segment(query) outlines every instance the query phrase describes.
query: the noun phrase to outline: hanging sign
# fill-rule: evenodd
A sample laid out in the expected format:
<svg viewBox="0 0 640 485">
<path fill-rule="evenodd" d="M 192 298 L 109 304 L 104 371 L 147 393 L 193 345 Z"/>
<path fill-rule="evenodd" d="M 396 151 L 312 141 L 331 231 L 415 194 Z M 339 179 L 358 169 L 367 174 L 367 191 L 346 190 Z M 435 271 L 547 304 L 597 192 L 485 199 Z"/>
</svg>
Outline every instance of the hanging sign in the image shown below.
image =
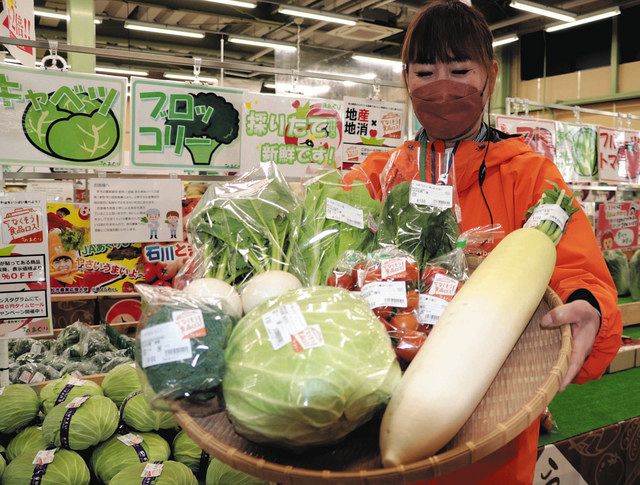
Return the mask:
<svg viewBox="0 0 640 485">
<path fill-rule="evenodd" d="M 262 162 L 274 162 L 284 176 L 301 177 L 315 174 L 320 168 L 333 167 L 341 168 L 341 150 L 343 131 L 342 102 L 296 97 L 287 97 L 246 93 L 242 124 L 242 157 L 241 170 L 244 172 L 256 167 Z"/>
<path fill-rule="evenodd" d="M 640 205 L 633 202 L 613 203 L 606 202 L 599 205 L 596 232 L 596 236 L 602 250 L 623 249 L 628 249 L 638 246 L 638 220 Z"/>
<path fill-rule="evenodd" d="M 534 151 L 553 161 L 555 158 L 556 134 L 556 126 L 554 121 L 515 116 L 501 116 L 496 116 L 495 124 L 497 129 L 506 133 L 523 135 L 525 143 L 529 145 Z"/>
<path fill-rule="evenodd" d="M 635 130 L 617 129 L 599 126 L 597 129 L 598 133 L 598 158 L 599 180 L 605 182 L 622 182 L 637 183 L 640 178 L 640 132 Z"/>
<path fill-rule="evenodd" d="M 0 196 L 0 338 L 10 338 L 42 336 L 52 335 L 52 323 L 48 266 L 47 228 L 45 210 L 45 197 L 44 193 L 28 192 L 8 193 Z"/>
<path fill-rule="evenodd" d="M 34 11 L 34 4 L 33 0 L 2 0 L 2 12 L 0 12 L 0 36 L 15 39 L 36 40 L 35 32 Z M 13 57 L 21 62 L 25 66 L 35 68 L 35 48 L 31 47 L 7 44 L 5 47 Z"/>
<path fill-rule="evenodd" d="M 38 165 L 48 167 L 115 169 L 122 167 L 126 88 L 126 79 L 113 77 L 31 69 L 20 67 L 0 65 L 0 117 L 3 123 L 0 128 L 1 164 L 14 165 Z"/>
<path fill-rule="evenodd" d="M 240 167 L 240 122 L 243 98 L 242 91 L 171 82 L 133 78 L 131 87 L 132 117 L 131 144 L 131 165 L 136 168 L 164 168 L 205 171 L 237 171 Z"/>
</svg>

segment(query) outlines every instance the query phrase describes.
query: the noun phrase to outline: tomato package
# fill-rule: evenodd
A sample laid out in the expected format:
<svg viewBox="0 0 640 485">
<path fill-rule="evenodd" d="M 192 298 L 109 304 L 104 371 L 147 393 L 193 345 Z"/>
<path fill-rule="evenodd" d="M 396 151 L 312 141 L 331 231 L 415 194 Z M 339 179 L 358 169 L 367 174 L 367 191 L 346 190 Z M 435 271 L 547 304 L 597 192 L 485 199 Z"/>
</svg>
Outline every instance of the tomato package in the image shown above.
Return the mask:
<svg viewBox="0 0 640 485">
<path fill-rule="evenodd" d="M 367 262 L 367 256 L 360 251 L 348 250 L 339 258 L 334 268 L 327 278 L 326 286 L 338 287 L 346 289 L 350 291 L 359 291 L 363 281 Z"/>
<path fill-rule="evenodd" d="M 491 225 L 487 225 L 470 229 L 461 234 L 458 240 L 466 242 L 463 248 L 465 255 L 469 256 L 482 258 L 486 257 L 505 236 L 505 232 L 499 223 Z"/>
</svg>

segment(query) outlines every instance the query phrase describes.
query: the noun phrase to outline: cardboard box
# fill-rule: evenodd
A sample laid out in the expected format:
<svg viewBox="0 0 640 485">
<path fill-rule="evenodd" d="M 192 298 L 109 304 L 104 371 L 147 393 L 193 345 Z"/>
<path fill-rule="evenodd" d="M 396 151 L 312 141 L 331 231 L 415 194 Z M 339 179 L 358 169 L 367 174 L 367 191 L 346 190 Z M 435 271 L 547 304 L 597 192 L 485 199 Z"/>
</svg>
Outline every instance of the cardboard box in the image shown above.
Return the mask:
<svg viewBox="0 0 640 485">
<path fill-rule="evenodd" d="M 638 349 L 634 348 L 628 348 L 622 347 L 607 369 L 607 373 L 617 372 L 633 368 L 636 366 Z"/>
</svg>

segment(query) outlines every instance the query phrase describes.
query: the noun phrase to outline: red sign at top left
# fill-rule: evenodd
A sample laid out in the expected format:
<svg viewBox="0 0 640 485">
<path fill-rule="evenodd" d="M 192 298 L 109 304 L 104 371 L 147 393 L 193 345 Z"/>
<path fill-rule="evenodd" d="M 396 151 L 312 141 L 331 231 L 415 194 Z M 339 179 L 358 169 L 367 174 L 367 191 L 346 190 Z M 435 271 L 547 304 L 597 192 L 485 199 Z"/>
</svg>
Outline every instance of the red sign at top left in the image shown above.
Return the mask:
<svg viewBox="0 0 640 485">
<path fill-rule="evenodd" d="M 35 40 L 34 8 L 34 4 L 33 0 L 2 0 L 2 12 L 0 12 L 0 36 L 15 39 Z M 18 60 L 24 65 L 30 67 L 35 67 L 35 49 L 27 46 L 9 45 L 5 45 L 6 49 L 10 52 L 12 56 Z"/>
</svg>

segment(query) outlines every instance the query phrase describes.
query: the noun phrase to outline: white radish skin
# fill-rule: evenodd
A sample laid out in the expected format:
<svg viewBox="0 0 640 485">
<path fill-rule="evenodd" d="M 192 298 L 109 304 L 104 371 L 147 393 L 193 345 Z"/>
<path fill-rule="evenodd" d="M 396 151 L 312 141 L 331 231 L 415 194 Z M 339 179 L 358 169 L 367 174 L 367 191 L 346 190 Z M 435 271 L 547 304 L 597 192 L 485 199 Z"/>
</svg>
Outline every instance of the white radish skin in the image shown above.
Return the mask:
<svg viewBox="0 0 640 485">
<path fill-rule="evenodd" d="M 227 307 L 222 309 L 228 311 L 230 315 L 238 318 L 242 318 L 242 303 L 241 298 L 237 291 L 230 285 L 224 281 L 214 278 L 201 278 L 193 281 L 184 289 L 188 295 L 206 300 L 209 299 L 216 299 L 224 301 Z"/>
<path fill-rule="evenodd" d="M 383 465 L 388 467 L 411 463 L 433 455 L 453 438 L 469 418 L 485 394 L 537 308 L 544 294 L 554 269 L 556 258 L 556 249 L 549 237 L 536 229 L 515 230 L 501 242 L 477 269 L 448 306 L 405 373 L 393 394 L 382 421 L 380 433 L 380 446 Z"/>
<path fill-rule="evenodd" d="M 263 302 L 281 295 L 289 291 L 301 288 L 302 286 L 301 282 L 293 275 L 284 271 L 275 270 L 271 270 L 256 275 L 252 277 L 241 292 L 242 303 L 245 314 L 247 314 L 254 308 Z"/>
</svg>

